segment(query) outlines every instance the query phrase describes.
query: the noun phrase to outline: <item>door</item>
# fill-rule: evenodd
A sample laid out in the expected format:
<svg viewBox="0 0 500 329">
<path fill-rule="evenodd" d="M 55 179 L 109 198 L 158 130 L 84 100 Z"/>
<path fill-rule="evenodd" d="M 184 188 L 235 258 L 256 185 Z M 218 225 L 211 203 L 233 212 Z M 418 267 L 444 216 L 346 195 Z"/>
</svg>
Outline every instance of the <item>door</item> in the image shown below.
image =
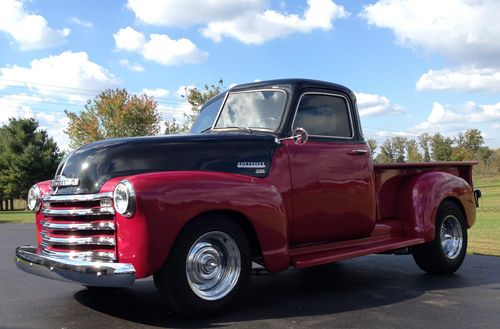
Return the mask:
<svg viewBox="0 0 500 329">
<path fill-rule="evenodd" d="M 309 92 L 302 94 L 292 126 L 303 128 L 309 133 L 309 139 L 307 143 L 300 145 L 287 141 L 290 164 L 292 187 L 293 215 L 292 231 L 290 244 L 300 244 L 347 240 L 369 236 L 375 227 L 375 204 L 373 170 L 370 153 L 366 144 L 355 132 L 353 116 L 348 99 L 341 94 L 329 93 Z"/>
</svg>

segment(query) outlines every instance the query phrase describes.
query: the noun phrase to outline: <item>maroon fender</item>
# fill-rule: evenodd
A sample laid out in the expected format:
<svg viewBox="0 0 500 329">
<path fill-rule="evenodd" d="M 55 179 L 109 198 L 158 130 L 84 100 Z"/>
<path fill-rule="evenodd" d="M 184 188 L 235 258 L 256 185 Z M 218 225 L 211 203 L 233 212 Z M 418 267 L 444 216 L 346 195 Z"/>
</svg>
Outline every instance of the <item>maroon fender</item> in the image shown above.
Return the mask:
<svg viewBox="0 0 500 329">
<path fill-rule="evenodd" d="M 204 213 L 216 211 L 233 211 L 245 216 L 250 222 L 255 230 L 263 255 L 266 266 L 269 271 L 278 271 L 289 267 L 288 250 L 287 218 L 283 199 L 277 188 L 266 180 L 237 174 L 202 171 L 173 171 L 142 174 L 126 177 L 134 186 L 137 200 L 136 211 L 130 219 L 116 214 L 118 258 L 120 262 L 133 264 L 139 277 L 149 276 L 158 270 L 164 262 L 176 238 L 183 227 L 192 219 Z M 110 180 L 102 187 L 101 192 L 111 190 L 123 177 Z"/>
<path fill-rule="evenodd" d="M 435 221 L 438 208 L 443 200 L 450 198 L 457 202 L 463 208 L 467 222 L 468 228 L 474 224 L 476 215 L 475 205 L 473 193 L 471 186 L 463 179 L 451 174 L 443 172 L 429 172 L 417 175 L 410 179 L 401 187 L 397 193 L 396 202 L 396 211 L 397 217 L 401 219 L 403 223 L 403 234 L 408 237 L 423 238 L 427 241 L 433 241 L 435 234 Z"/>
</svg>

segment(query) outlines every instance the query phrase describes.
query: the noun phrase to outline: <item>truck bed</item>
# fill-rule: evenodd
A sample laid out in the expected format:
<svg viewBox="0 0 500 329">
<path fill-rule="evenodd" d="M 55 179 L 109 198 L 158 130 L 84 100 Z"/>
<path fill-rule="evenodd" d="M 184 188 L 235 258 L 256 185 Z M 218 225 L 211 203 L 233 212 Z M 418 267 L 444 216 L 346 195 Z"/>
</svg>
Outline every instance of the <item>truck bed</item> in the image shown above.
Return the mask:
<svg viewBox="0 0 500 329">
<path fill-rule="evenodd" d="M 435 162 L 413 163 L 392 163 L 374 164 L 375 186 L 377 201 L 377 221 L 395 217 L 395 208 L 397 200 L 395 196 L 397 196 L 400 187 L 415 176 L 427 172 L 445 172 L 454 175 L 463 179 L 473 188 L 472 175 L 472 166 L 478 162 L 470 161 L 468 162 Z"/>
</svg>

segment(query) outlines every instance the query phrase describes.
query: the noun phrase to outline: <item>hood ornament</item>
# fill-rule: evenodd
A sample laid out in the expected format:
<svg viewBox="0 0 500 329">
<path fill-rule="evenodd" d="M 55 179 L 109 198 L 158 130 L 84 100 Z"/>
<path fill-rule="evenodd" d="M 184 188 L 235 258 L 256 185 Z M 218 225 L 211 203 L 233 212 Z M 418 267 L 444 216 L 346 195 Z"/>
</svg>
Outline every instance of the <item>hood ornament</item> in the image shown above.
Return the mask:
<svg viewBox="0 0 500 329">
<path fill-rule="evenodd" d="M 67 187 L 75 187 L 79 186 L 79 178 L 66 178 L 66 177 L 62 175 L 57 175 L 53 181 L 52 179 L 51 186 L 52 188 Z"/>
</svg>

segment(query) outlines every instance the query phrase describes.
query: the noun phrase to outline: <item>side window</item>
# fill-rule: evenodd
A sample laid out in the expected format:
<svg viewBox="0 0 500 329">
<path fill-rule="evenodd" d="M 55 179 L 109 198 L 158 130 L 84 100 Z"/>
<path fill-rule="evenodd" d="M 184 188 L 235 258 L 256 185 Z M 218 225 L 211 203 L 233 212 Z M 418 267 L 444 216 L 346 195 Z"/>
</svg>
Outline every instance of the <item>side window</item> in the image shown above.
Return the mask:
<svg viewBox="0 0 500 329">
<path fill-rule="evenodd" d="M 311 135 L 325 136 L 332 137 L 349 138 L 353 137 L 351 122 L 349 115 L 349 110 L 346 101 L 343 97 L 331 95 L 319 94 L 304 94 L 301 99 L 296 115 L 293 129 L 299 127 L 303 128 Z"/>
<path fill-rule="evenodd" d="M 224 97 L 219 97 L 219 98 L 210 103 L 202 108 L 199 115 L 196 119 L 191 128 L 191 133 L 199 133 L 211 127 L 216 117 L 224 99 Z"/>
</svg>

